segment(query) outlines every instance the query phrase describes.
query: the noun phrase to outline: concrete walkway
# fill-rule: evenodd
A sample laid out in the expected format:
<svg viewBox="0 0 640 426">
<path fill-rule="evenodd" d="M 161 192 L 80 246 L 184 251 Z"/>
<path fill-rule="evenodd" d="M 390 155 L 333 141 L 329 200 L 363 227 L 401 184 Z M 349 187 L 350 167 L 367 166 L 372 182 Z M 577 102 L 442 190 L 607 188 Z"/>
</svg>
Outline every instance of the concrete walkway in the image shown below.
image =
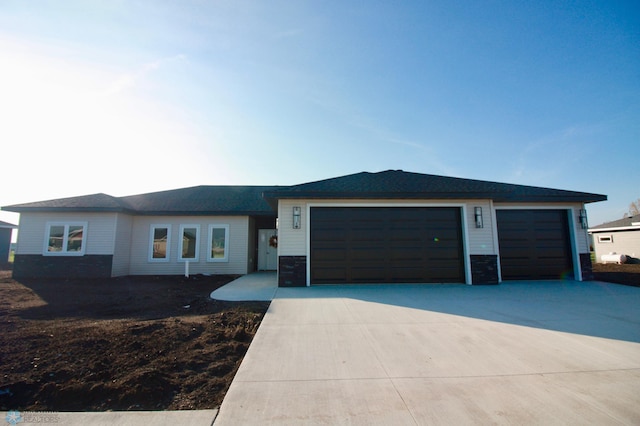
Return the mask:
<svg viewBox="0 0 640 426">
<path fill-rule="evenodd" d="M 209 296 L 213 299 L 229 301 L 270 301 L 274 298 L 277 288 L 277 272 L 268 271 L 266 272 L 258 272 L 245 275 L 213 291 Z"/>
<path fill-rule="evenodd" d="M 285 424 L 379 424 L 384 425 L 457 424 L 640 424 L 640 288 L 594 282 L 546 282 L 538 283 L 506 283 L 496 286 L 430 285 L 321 286 L 309 288 L 279 288 L 220 409 L 214 425 Z"/>
</svg>

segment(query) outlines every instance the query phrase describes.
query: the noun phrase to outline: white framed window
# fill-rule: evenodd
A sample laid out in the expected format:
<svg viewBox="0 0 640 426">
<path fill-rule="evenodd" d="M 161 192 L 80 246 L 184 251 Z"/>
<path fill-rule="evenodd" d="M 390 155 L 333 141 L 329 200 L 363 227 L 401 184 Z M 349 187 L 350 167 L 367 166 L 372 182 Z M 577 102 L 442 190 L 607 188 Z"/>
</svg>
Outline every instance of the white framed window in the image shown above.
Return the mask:
<svg viewBox="0 0 640 426">
<path fill-rule="evenodd" d="M 88 226 L 86 222 L 47 222 L 44 248 L 43 255 L 60 256 L 84 256 L 86 248 L 86 239 Z"/>
<path fill-rule="evenodd" d="M 613 243 L 613 239 L 612 235 L 599 235 L 598 238 L 598 242 L 601 243 Z"/>
<path fill-rule="evenodd" d="M 165 262 L 169 261 L 170 252 L 171 230 L 171 225 L 165 224 L 153 224 L 150 226 L 149 249 L 149 256 L 148 260 L 151 262 Z"/>
<path fill-rule="evenodd" d="M 228 262 L 229 252 L 229 225 L 223 224 L 210 224 L 208 233 L 209 237 L 208 246 L 208 252 L 207 261 L 212 262 Z"/>
<path fill-rule="evenodd" d="M 179 255 L 178 260 L 183 261 L 198 261 L 199 257 L 200 225 L 182 224 L 184 225 L 180 225 L 180 231 L 179 236 L 180 240 L 179 245 Z"/>
</svg>

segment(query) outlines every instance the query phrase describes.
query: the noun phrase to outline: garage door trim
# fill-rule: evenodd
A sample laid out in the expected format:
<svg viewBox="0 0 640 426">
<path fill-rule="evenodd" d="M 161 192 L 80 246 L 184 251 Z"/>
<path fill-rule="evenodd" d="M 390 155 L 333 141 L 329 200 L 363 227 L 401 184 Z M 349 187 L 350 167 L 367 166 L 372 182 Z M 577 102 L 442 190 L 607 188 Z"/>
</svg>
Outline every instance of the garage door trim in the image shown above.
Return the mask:
<svg viewBox="0 0 640 426">
<path fill-rule="evenodd" d="M 468 236 L 467 203 L 397 203 L 391 202 L 387 203 L 381 202 L 362 202 L 364 203 L 352 202 L 343 203 L 337 202 L 307 202 L 303 221 L 305 222 L 306 236 L 306 255 L 307 259 L 306 270 L 306 283 L 307 287 L 311 287 L 311 208 L 316 207 L 360 207 L 364 208 L 371 207 L 399 208 L 406 207 L 426 208 L 449 207 L 460 208 L 462 230 L 461 231 L 464 278 L 466 284 L 471 285 L 471 267 L 469 259 Z"/>
</svg>

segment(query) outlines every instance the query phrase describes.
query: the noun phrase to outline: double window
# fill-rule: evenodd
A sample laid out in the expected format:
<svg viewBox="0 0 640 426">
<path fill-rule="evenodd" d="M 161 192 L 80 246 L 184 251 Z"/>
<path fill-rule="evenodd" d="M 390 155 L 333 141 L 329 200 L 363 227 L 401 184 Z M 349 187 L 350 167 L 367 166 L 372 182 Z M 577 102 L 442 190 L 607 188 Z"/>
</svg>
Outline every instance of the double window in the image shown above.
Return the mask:
<svg viewBox="0 0 640 426">
<path fill-rule="evenodd" d="M 228 262 L 229 250 L 229 225 L 223 224 L 210 224 L 208 227 L 208 233 L 207 248 L 208 246 L 207 259 L 208 262 Z M 194 224 L 183 224 L 179 226 L 178 243 L 178 261 L 199 261 L 201 239 L 200 234 L 200 225 Z M 151 224 L 150 235 L 149 261 L 154 262 L 168 262 L 170 259 L 171 235 L 171 225 Z"/>
<path fill-rule="evenodd" d="M 81 256 L 85 254 L 86 244 L 87 222 L 48 222 L 46 229 L 46 238 L 44 250 L 44 255 Z"/>
</svg>

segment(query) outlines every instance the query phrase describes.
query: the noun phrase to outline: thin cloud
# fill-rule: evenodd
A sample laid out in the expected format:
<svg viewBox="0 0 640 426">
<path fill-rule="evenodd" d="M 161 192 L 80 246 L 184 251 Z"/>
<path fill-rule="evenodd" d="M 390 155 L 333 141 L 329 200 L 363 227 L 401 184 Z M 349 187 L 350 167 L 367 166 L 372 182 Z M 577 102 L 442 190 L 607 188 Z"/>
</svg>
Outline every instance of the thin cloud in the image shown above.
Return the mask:
<svg viewBox="0 0 640 426">
<path fill-rule="evenodd" d="M 140 81 L 146 78 L 151 73 L 168 63 L 180 60 L 184 60 L 187 56 L 181 54 L 170 57 L 159 59 L 159 60 L 145 64 L 135 71 L 121 75 L 116 80 L 112 82 L 103 94 L 108 96 L 118 94 L 132 88 Z"/>
</svg>

